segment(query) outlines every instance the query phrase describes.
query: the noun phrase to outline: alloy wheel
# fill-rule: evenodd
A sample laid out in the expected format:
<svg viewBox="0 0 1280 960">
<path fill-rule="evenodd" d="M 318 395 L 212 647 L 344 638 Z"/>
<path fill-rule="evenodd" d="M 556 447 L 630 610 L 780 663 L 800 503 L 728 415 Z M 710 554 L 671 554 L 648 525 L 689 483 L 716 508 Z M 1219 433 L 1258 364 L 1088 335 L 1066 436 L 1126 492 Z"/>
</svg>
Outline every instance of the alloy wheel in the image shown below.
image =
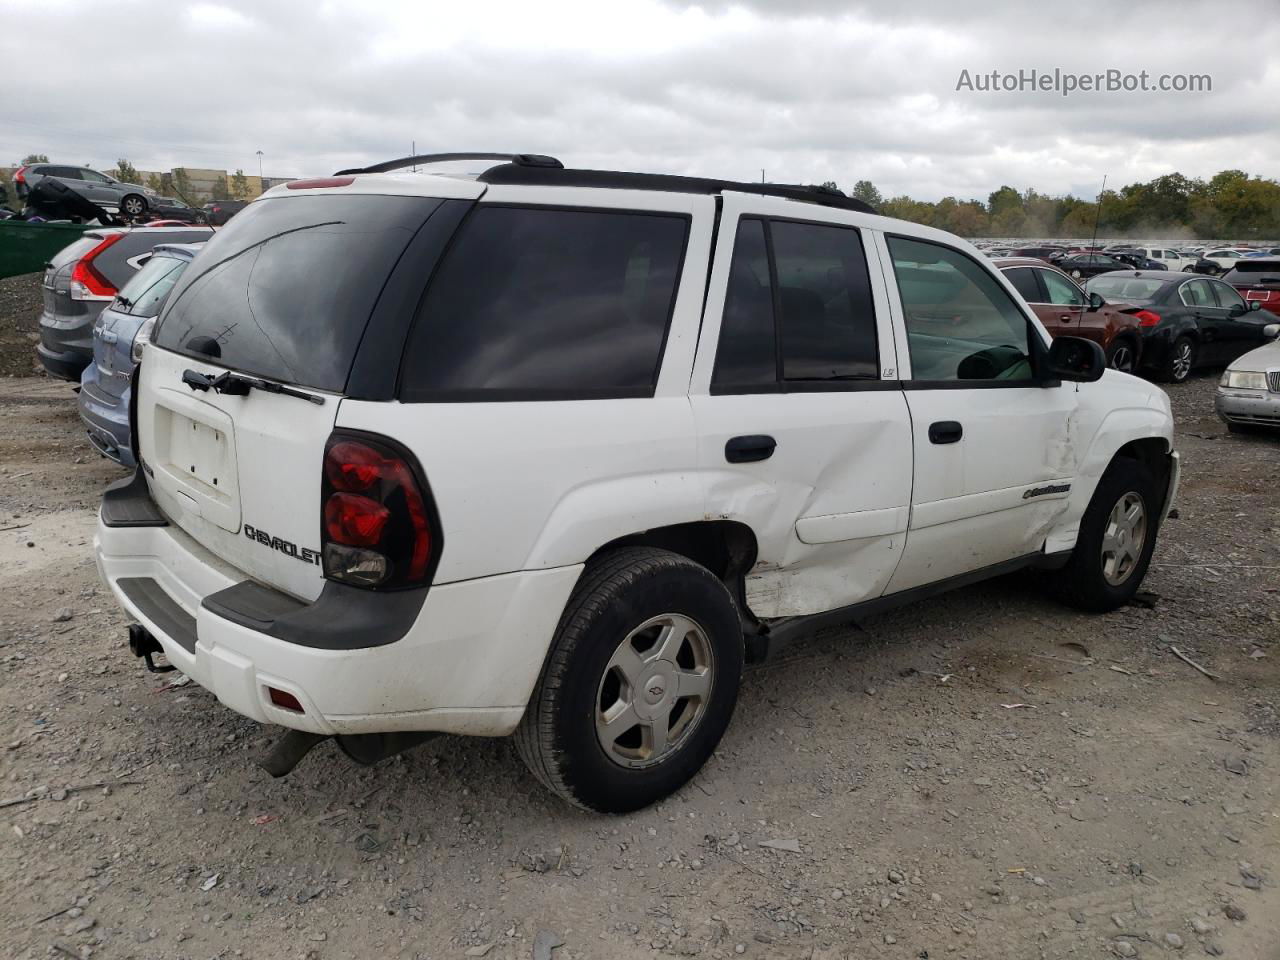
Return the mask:
<svg viewBox="0 0 1280 960">
<path fill-rule="evenodd" d="M 714 659 L 711 642 L 703 627 L 691 619 L 671 612 L 647 620 L 624 637 L 608 662 L 597 692 L 595 724 L 599 744 L 612 761 L 628 768 L 652 766 L 680 748 L 705 714 L 712 690 Z"/>
<path fill-rule="evenodd" d="M 1172 370 L 1175 380 L 1180 381 L 1186 378 L 1189 374 L 1191 369 L 1192 349 L 1190 342 L 1184 340 L 1176 346 L 1172 366 Z"/>
<path fill-rule="evenodd" d="M 1132 373 L 1134 364 L 1133 359 L 1133 352 L 1127 345 L 1121 344 L 1115 348 L 1114 352 L 1111 359 L 1111 367 L 1123 372 Z"/>
<path fill-rule="evenodd" d="M 1131 491 L 1121 496 L 1111 511 L 1103 536 L 1101 554 L 1103 576 L 1111 586 L 1118 586 L 1127 581 L 1139 564 L 1147 534 L 1147 516 L 1143 500 L 1138 493 Z"/>
</svg>

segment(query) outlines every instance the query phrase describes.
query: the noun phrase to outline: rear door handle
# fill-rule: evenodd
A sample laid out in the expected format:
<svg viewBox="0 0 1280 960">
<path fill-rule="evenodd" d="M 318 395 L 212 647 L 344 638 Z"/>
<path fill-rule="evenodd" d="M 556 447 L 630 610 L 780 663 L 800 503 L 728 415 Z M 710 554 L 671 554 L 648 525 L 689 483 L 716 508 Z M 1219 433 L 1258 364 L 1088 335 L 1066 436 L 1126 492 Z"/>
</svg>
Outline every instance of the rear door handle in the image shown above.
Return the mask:
<svg viewBox="0 0 1280 960">
<path fill-rule="evenodd" d="M 957 421 L 939 421 L 930 425 L 928 432 L 930 442 L 937 444 L 948 444 L 958 442 L 963 437 L 963 426 Z"/>
<path fill-rule="evenodd" d="M 742 463 L 763 461 L 770 458 L 776 448 L 776 441 L 773 437 L 766 435 L 745 435 L 732 438 L 727 441 L 725 448 L 725 458 L 728 463 Z"/>
</svg>

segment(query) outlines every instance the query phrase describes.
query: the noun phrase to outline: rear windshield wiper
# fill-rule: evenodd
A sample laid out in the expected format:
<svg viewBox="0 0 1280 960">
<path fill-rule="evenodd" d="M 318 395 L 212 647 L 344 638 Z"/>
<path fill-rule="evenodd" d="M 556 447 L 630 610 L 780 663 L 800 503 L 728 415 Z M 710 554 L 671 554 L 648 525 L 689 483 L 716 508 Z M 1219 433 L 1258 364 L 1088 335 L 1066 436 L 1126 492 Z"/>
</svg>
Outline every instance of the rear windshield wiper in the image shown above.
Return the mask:
<svg viewBox="0 0 1280 960">
<path fill-rule="evenodd" d="M 294 397 L 322 406 L 326 400 L 322 397 L 273 382 L 252 377 L 230 371 L 226 371 L 219 375 L 203 374 L 189 368 L 182 374 L 182 381 L 193 390 L 206 391 L 211 389 L 220 394 L 234 396 L 246 396 L 251 388 L 270 393 Z"/>
</svg>

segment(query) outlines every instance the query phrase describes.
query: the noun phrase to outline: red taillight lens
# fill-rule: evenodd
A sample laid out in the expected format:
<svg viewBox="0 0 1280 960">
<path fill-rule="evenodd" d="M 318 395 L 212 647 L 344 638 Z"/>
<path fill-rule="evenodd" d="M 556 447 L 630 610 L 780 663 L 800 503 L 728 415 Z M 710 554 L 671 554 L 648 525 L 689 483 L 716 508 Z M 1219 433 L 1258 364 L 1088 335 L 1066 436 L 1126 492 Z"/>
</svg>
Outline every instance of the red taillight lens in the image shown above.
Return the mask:
<svg viewBox="0 0 1280 960">
<path fill-rule="evenodd" d="M 25 173 L 26 167 L 21 165 L 16 171 L 14 175 L 14 181 L 18 183 L 25 183 Z"/>
<path fill-rule="evenodd" d="M 1147 310 L 1139 310 L 1133 314 L 1139 321 L 1140 327 L 1153 327 L 1159 324 L 1162 318 L 1157 313 Z"/>
<path fill-rule="evenodd" d="M 296 695 L 272 687 L 268 687 L 269 698 L 273 704 L 284 709 L 299 713 L 306 713 Z"/>
<path fill-rule="evenodd" d="M 433 536 L 434 516 L 411 454 L 388 441 L 370 437 L 336 434 L 327 443 L 323 469 L 323 569 L 328 578 L 364 587 L 399 588 L 426 585 L 433 567 L 433 547 L 438 554 L 438 536 Z"/>
<path fill-rule="evenodd" d="M 326 532 L 329 539 L 348 546 L 371 547 L 378 545 L 387 522 L 390 518 L 390 512 L 385 506 L 364 496 L 346 493 L 335 493 L 326 500 L 325 509 Z"/>
<path fill-rule="evenodd" d="M 73 299 L 114 298 L 118 291 L 115 287 L 94 265 L 94 260 L 106 250 L 120 240 L 124 234 L 111 234 L 102 239 L 100 243 L 88 252 L 74 265 L 70 278 Z"/>
</svg>

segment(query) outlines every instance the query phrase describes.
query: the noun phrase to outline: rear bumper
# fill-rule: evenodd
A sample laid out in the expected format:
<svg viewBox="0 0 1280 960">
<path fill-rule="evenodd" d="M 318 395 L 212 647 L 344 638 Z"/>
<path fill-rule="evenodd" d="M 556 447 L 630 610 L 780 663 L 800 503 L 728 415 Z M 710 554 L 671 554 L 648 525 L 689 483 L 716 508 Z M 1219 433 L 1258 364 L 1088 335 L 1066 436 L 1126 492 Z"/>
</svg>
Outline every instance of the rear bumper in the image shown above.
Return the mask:
<svg viewBox="0 0 1280 960">
<path fill-rule="evenodd" d="M 506 735 L 517 727 L 540 671 L 559 618 L 581 566 L 521 572 L 431 587 L 409 632 L 394 642 L 351 650 L 326 649 L 287 641 L 214 612 L 201 601 L 246 579 L 173 525 L 155 526 L 144 516 L 131 525 L 106 525 L 101 516 L 94 546 L 100 573 L 121 606 L 155 636 L 170 662 L 237 712 L 258 721 L 321 734 L 347 734 L 398 731 L 430 731 L 475 735 Z M 303 714 L 272 704 L 268 687 L 290 693 L 303 705 Z"/>
<path fill-rule="evenodd" d="M 50 375 L 63 379 L 79 381 L 84 369 L 93 359 L 92 329 L 98 310 L 68 318 L 52 315 L 46 310 L 39 319 L 40 342 L 37 351 L 40 361 Z"/>
<path fill-rule="evenodd" d="M 92 358 L 92 354 L 85 354 L 75 350 L 64 350 L 51 347 L 42 342 L 37 347 L 38 358 L 46 371 L 52 376 L 69 381 L 79 381 L 82 373 Z"/>
<path fill-rule="evenodd" d="M 127 388 L 121 397 L 113 397 L 98 388 L 97 368 L 91 363 L 83 371 L 78 402 L 79 414 L 86 428 L 90 442 L 103 455 L 127 467 L 136 466 L 129 423 L 129 411 L 130 392 Z"/>
<path fill-rule="evenodd" d="M 1216 395 L 1215 408 L 1220 418 L 1225 422 L 1246 425 L 1266 426 L 1280 428 L 1280 394 L 1261 391 L 1243 391 L 1231 388 L 1225 389 L 1219 388 Z"/>
</svg>

